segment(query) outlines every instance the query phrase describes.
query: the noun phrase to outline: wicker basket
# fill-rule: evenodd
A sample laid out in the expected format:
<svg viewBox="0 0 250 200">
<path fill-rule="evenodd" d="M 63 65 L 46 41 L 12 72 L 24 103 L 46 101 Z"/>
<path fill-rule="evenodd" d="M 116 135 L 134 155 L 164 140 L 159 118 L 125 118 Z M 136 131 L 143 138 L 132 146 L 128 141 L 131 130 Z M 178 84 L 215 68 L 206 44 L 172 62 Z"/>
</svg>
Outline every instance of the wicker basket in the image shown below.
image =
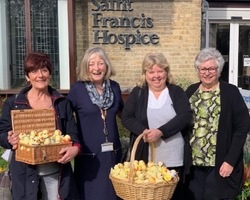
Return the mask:
<svg viewBox="0 0 250 200">
<path fill-rule="evenodd" d="M 111 180 L 117 195 L 118 196 L 124 200 L 170 200 L 175 190 L 177 184 L 179 180 L 179 177 L 177 176 L 172 180 L 168 182 L 164 182 L 153 184 L 137 184 L 133 182 L 134 178 L 133 177 L 134 175 L 132 167 L 134 165 L 130 164 L 130 169 L 129 180 L 127 181 L 109 176 Z M 135 153 L 139 142 L 143 135 L 141 134 L 142 135 L 138 136 L 133 146 L 131 154 L 131 159 L 130 163 L 134 162 L 135 157 Z M 155 153 L 155 149 L 153 144 L 150 144 L 152 152 L 151 159 L 151 161 L 154 161 Z"/>
<path fill-rule="evenodd" d="M 45 130 L 51 131 L 55 131 L 55 113 L 53 109 L 45 109 L 41 110 L 31 109 L 27 109 L 23 110 L 11 110 L 12 125 L 13 131 L 17 133 L 27 133 L 33 130 L 38 132 L 47 129 Z M 59 152 L 62 148 L 67 147 L 73 144 L 69 142 L 67 143 L 62 143 L 46 145 L 27 145 L 19 143 L 16 152 L 16 160 L 22 162 L 33 165 L 54 162 L 61 158 Z"/>
</svg>

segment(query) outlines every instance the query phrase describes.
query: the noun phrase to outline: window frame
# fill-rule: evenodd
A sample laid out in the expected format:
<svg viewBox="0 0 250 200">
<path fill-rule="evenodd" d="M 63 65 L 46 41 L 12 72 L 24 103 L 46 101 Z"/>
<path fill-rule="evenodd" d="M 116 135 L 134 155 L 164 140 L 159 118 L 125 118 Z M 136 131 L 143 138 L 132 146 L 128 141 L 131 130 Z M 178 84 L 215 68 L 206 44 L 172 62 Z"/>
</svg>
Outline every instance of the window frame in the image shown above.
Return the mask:
<svg viewBox="0 0 250 200">
<path fill-rule="evenodd" d="M 59 46 L 60 80 L 60 86 L 59 90 L 64 91 L 64 92 L 70 89 L 70 87 L 76 80 L 75 49 L 75 32 L 74 9 L 74 0 L 58 0 L 58 16 L 59 42 Z M 16 89 L 11 89 L 10 86 L 11 75 L 9 70 L 10 60 L 10 50 L 8 38 L 8 26 L 6 18 L 7 18 L 6 4 L 5 0 L 0 0 L 0 26 L 0 33 L 1 31 L 0 38 L 0 94 L 8 93 L 12 93 L 16 91 Z M 30 13 L 30 0 L 24 0 L 25 10 L 25 25 L 26 47 L 26 52 L 29 53 L 32 51 L 31 42 L 31 36 Z"/>
</svg>

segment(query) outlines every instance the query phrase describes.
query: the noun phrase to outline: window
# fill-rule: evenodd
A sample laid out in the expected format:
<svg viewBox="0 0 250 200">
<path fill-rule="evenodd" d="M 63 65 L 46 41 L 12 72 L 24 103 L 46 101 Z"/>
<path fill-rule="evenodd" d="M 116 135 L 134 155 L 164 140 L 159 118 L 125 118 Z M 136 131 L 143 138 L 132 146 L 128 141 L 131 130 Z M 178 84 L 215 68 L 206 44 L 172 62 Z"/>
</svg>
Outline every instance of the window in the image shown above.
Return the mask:
<svg viewBox="0 0 250 200">
<path fill-rule="evenodd" d="M 1 17 L 0 21 L 3 25 L 0 31 L 3 35 L 1 39 L 5 39 L 6 43 L 0 42 L 1 45 L 5 51 L 0 52 L 0 59 L 3 58 L 0 70 L 0 76 L 6 75 L 0 83 L 0 89 L 13 89 L 22 87 L 26 84 L 24 71 L 23 68 L 23 62 L 25 57 L 28 52 L 28 45 L 31 45 L 31 51 L 37 51 L 45 53 L 49 55 L 53 65 L 52 74 L 52 86 L 59 89 L 69 89 L 69 78 L 68 74 L 69 70 L 68 57 L 68 45 L 67 8 L 67 0 L 31 0 L 26 2 L 26 0 L 0 0 Z M 29 11 L 29 17 L 24 15 Z M 26 4 L 30 1 L 30 5 Z M 27 19 L 29 19 L 29 23 L 27 23 Z M 61 79 L 63 76 L 63 83 Z"/>
</svg>

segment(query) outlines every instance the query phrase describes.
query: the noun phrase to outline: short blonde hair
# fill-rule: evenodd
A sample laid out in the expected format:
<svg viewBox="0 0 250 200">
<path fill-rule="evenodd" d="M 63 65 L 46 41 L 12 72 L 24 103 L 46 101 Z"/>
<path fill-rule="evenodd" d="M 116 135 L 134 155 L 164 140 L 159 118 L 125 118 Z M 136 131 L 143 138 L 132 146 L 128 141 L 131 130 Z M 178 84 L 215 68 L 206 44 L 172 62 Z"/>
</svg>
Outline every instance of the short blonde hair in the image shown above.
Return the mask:
<svg viewBox="0 0 250 200">
<path fill-rule="evenodd" d="M 115 71 L 112 66 L 110 61 L 105 51 L 100 47 L 93 47 L 88 49 L 87 49 L 84 54 L 79 65 L 76 70 L 77 72 L 77 79 L 81 81 L 91 81 L 91 77 L 89 73 L 88 67 L 90 59 L 90 58 L 93 54 L 97 55 L 102 59 L 103 59 L 106 65 L 106 69 L 107 69 L 104 79 L 106 80 L 115 75 Z"/>
<path fill-rule="evenodd" d="M 152 68 L 155 65 L 159 66 L 159 67 L 164 69 L 167 73 L 167 83 L 173 83 L 173 78 L 171 73 L 170 72 L 170 67 L 168 62 L 164 55 L 161 53 L 148 53 L 144 58 L 142 65 L 142 72 L 139 83 L 137 85 L 141 87 L 145 86 L 147 84 L 146 81 L 146 72 L 147 70 Z"/>
</svg>

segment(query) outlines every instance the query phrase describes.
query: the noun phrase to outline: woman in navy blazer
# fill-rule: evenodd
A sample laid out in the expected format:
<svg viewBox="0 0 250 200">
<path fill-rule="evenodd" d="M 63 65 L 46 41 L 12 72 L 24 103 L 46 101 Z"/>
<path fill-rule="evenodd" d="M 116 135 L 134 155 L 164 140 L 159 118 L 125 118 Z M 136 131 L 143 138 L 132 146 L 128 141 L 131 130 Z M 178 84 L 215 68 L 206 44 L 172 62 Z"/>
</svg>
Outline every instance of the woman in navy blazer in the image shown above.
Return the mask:
<svg viewBox="0 0 250 200">
<path fill-rule="evenodd" d="M 118 113 L 123 108 L 123 104 L 120 87 L 118 83 L 109 78 L 114 75 L 114 71 L 110 62 L 104 50 L 98 46 L 87 49 L 78 68 L 78 80 L 71 88 L 67 97 L 71 102 L 76 115 L 80 141 L 82 149 L 82 154 L 76 157 L 74 165 L 75 169 L 74 172 L 76 176 L 77 184 L 81 200 L 116 200 L 117 197 L 110 179 L 109 178 L 110 169 L 121 160 L 122 151 L 121 146 L 116 119 Z"/>
</svg>

